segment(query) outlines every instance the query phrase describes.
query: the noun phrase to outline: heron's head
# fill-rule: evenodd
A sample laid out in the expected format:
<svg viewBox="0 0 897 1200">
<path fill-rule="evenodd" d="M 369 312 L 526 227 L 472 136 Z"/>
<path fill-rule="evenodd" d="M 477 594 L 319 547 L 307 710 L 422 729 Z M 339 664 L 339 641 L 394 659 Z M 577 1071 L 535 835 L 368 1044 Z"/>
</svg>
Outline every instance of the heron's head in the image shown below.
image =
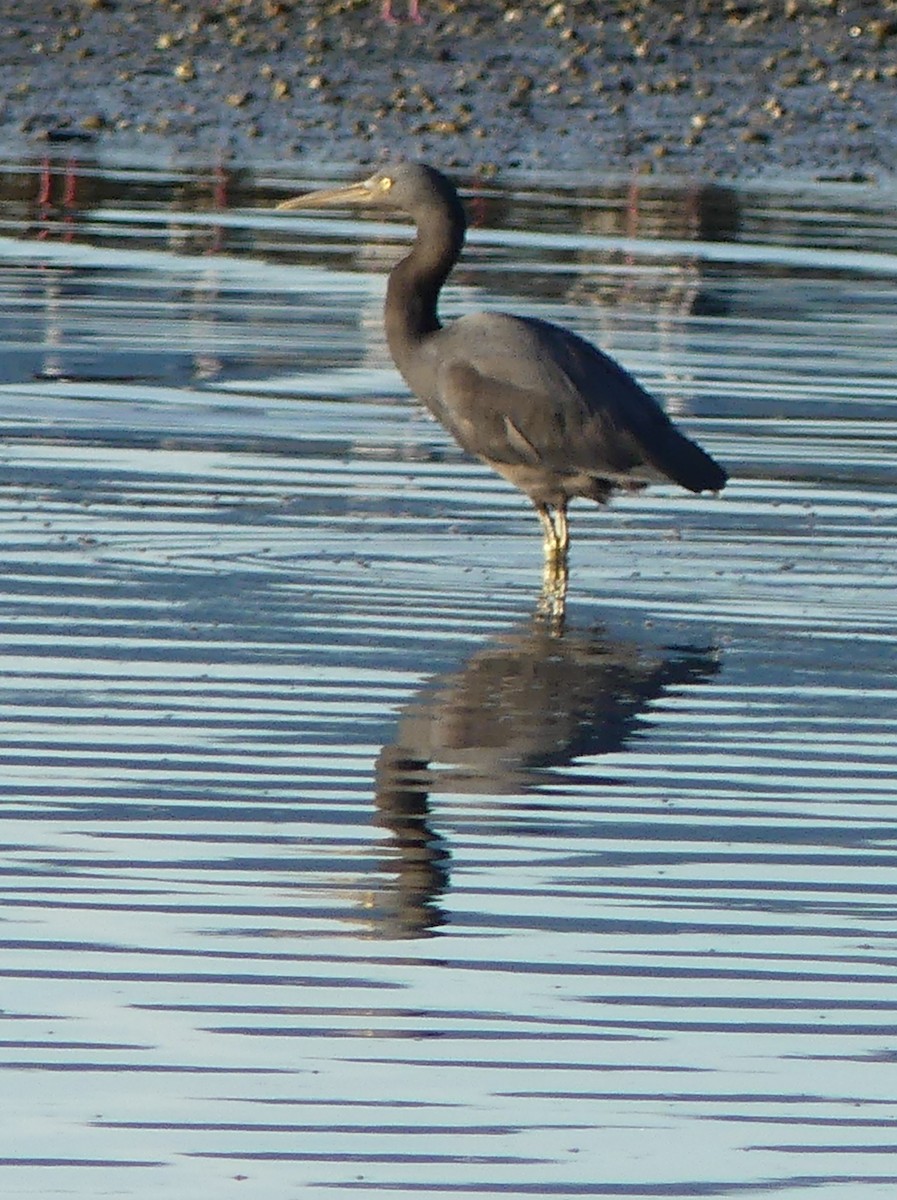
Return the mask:
<svg viewBox="0 0 897 1200">
<path fill-rule="evenodd" d="M 437 207 L 461 214 L 463 221 L 463 211 L 454 186 L 443 174 L 428 165 L 414 162 L 401 162 L 378 171 L 363 181 L 343 187 L 312 192 L 284 201 L 277 205 L 278 210 L 288 210 L 356 206 L 392 208 L 416 217 L 429 208 Z"/>
</svg>

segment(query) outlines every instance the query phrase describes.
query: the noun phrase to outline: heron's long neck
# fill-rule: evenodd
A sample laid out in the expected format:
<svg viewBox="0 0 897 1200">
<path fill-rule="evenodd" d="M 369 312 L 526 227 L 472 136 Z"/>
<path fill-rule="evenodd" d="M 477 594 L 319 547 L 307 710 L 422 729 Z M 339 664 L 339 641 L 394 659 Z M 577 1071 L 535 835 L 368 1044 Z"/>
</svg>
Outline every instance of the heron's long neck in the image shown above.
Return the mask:
<svg viewBox="0 0 897 1200">
<path fill-rule="evenodd" d="M 393 357 L 401 371 L 408 356 L 426 335 L 440 329 L 437 307 L 439 292 L 459 256 L 463 242 L 464 230 L 449 214 L 428 213 L 425 220 L 418 220 L 417 236 L 410 253 L 390 272 L 384 314 L 387 339 Z"/>
</svg>

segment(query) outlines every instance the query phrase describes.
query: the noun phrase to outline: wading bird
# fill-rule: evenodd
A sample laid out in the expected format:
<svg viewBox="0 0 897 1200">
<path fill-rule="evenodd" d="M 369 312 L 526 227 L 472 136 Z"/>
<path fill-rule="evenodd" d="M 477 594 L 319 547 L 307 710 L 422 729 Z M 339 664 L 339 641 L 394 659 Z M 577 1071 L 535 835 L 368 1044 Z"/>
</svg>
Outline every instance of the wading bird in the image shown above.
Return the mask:
<svg viewBox="0 0 897 1200">
<path fill-rule="evenodd" d="M 544 531 L 545 567 L 543 596 L 552 611 L 562 613 L 567 587 L 568 501 L 577 496 L 605 503 L 615 490 L 636 490 L 651 482 L 670 480 L 693 492 L 720 490 L 728 479 L 725 470 L 699 446 L 677 430 L 658 402 L 609 356 L 575 334 L 543 320 L 491 312 L 466 315 L 443 327 L 436 312 L 439 292 L 460 255 L 466 231 L 465 212 L 452 182 L 430 166 L 407 162 L 379 171 L 364 181 L 343 188 L 310 193 L 280 203 L 280 210 L 369 205 L 402 211 L 416 223 L 416 236 L 409 254 L 390 272 L 384 311 L 386 335 L 392 358 L 410 389 L 465 450 L 485 462 L 530 497 Z"/>
</svg>

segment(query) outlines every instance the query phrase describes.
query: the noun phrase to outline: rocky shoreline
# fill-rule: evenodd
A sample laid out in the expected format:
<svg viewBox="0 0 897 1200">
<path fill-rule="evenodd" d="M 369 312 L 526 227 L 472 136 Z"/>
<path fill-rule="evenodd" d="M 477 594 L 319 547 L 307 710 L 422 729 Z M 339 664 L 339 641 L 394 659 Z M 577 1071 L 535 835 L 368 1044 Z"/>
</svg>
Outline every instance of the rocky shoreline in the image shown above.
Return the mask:
<svg viewBox="0 0 897 1200">
<path fill-rule="evenodd" d="M 335 0 L 325 4 L 291 0 L 97 0 L 53 5 L 0 1 L 0 143 L 6 155 L 45 153 L 48 147 L 88 142 L 102 153 L 196 165 L 274 163 L 330 168 L 376 162 L 388 156 L 413 156 L 468 172 L 630 172 L 713 178 L 796 177 L 882 183 L 897 174 L 897 2 L 840 4 L 823 0 L 644 0 L 610 3 L 593 0 L 422 0 L 422 24 L 407 20 L 406 0 L 394 0 L 395 26 L 382 21 L 379 0 Z"/>
</svg>

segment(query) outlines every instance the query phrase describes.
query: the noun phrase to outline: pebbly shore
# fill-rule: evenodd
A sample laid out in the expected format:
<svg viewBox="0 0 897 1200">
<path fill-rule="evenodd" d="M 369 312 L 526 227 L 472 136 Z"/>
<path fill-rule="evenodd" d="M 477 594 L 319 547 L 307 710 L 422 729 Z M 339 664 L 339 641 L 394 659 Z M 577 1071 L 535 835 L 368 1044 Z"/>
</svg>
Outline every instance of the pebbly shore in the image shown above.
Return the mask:
<svg viewBox="0 0 897 1200">
<path fill-rule="evenodd" d="M 379 0 L 218 0 L 86 0 L 78 4 L 0 1 L 0 147 L 8 155 L 45 153 L 47 148 L 90 144 L 98 152 L 193 164 L 299 163 L 321 169 L 409 155 L 467 172 L 636 172 L 723 178 L 793 177 L 887 183 L 897 171 L 897 1 L 839 3 L 826 0 L 620 0 L 421 0 L 422 23 L 408 20 L 406 0 L 394 0 L 395 25 L 382 20 Z"/>
</svg>

